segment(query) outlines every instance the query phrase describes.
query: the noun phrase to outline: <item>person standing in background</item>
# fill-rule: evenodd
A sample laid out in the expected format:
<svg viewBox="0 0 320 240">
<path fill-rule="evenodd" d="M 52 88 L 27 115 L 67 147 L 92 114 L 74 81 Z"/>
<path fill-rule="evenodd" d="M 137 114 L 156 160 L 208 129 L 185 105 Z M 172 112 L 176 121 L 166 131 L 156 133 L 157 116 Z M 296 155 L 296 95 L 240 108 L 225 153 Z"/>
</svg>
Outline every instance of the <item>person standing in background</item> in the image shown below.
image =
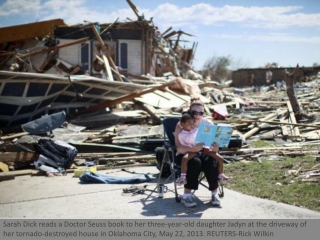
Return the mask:
<svg viewBox="0 0 320 240">
<path fill-rule="evenodd" d="M 269 68 L 266 73 L 266 81 L 268 85 L 271 85 L 272 83 L 273 78 L 272 80 L 272 78 L 273 74 L 271 70 L 269 69 L 271 68 Z"/>
<path fill-rule="evenodd" d="M 260 88 L 258 84 L 256 78 L 255 80 L 255 76 L 253 72 L 251 72 L 249 76 L 249 81 L 250 83 L 253 87 L 253 91 L 254 93 L 258 92 L 258 93 L 260 92 Z"/>
</svg>

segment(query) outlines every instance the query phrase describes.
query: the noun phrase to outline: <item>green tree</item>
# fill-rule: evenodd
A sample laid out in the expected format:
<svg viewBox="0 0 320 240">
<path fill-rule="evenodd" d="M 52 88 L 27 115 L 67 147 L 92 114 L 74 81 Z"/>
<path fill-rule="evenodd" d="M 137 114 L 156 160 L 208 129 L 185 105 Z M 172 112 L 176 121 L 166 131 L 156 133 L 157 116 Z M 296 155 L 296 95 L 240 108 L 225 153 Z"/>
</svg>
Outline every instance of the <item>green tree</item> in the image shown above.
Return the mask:
<svg viewBox="0 0 320 240">
<path fill-rule="evenodd" d="M 224 57 L 226 56 L 216 57 L 214 56 L 205 62 L 203 70 L 203 75 L 207 77 L 212 80 L 214 80 L 220 82 L 223 80 L 229 79 L 231 76 L 231 71 L 229 68 L 232 62 L 231 58 L 230 56 Z"/>
</svg>

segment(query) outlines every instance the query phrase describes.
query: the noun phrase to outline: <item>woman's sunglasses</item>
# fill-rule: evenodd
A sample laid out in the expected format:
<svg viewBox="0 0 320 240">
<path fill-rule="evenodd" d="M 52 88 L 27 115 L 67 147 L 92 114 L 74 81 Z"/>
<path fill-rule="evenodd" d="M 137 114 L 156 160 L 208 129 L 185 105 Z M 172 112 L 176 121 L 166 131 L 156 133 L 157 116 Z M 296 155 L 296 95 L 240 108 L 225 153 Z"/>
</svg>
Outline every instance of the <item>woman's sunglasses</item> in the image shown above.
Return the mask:
<svg viewBox="0 0 320 240">
<path fill-rule="evenodd" d="M 193 115 L 197 115 L 201 116 L 205 113 L 204 112 L 192 111 L 191 111 L 192 116 Z"/>
</svg>

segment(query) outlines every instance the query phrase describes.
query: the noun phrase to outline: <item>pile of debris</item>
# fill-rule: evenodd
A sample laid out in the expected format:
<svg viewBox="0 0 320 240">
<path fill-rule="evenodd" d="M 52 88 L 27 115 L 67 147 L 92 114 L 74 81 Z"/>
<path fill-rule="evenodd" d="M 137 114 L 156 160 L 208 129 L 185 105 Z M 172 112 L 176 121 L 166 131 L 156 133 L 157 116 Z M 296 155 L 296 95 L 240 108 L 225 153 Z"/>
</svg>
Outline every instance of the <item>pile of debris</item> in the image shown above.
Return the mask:
<svg viewBox="0 0 320 240">
<path fill-rule="evenodd" d="M 137 21 L 120 22 L 116 21 L 109 24 L 89 23 L 69 26 L 59 19 L 4 28 L 0 28 L 0 50 L 0 113 L 1 139 L 0 168 L 2 172 L 18 175 L 34 173 L 33 166 L 34 159 L 33 144 L 39 137 L 44 135 L 68 142 L 77 148 L 78 154 L 74 164 L 83 165 L 87 162 L 95 162 L 99 170 L 125 164 L 150 164 L 150 159 L 155 159 L 154 149 L 163 144 L 163 134 L 162 121 L 165 117 L 180 116 L 183 109 L 189 108 L 190 98 L 199 98 L 205 105 L 205 115 L 213 121 L 229 123 L 244 144 L 241 148 L 220 149 L 227 162 L 245 160 L 260 161 L 261 156 L 298 156 L 306 154 L 318 155 L 320 127 L 318 123 L 319 99 L 319 88 L 318 79 L 314 79 L 297 88 L 295 76 L 299 74 L 299 67 L 293 72 L 284 72 L 285 84 L 280 87 L 271 86 L 263 87 L 258 95 L 252 88 L 230 88 L 231 81 L 224 85 L 205 79 L 191 67 L 196 47 L 195 43 L 192 48 L 183 48 L 179 45 L 181 34 L 192 36 L 184 32 L 168 29 L 162 33 L 152 20 L 147 20 L 141 15 L 131 1 L 126 0 L 137 17 Z M 269 140 L 275 145 L 271 147 L 255 148 L 250 144 L 258 139 Z M 316 178 L 319 165 L 308 175 Z M 64 120 L 55 121 L 52 116 L 64 116 Z M 41 123 L 44 128 L 34 127 Z M 32 150 L 26 152 L 21 146 Z"/>
<path fill-rule="evenodd" d="M 179 45 L 181 34 L 192 36 L 182 31 L 175 31 L 170 28 L 161 33 L 152 19 L 148 20 L 141 15 L 131 1 L 126 0 L 138 18 L 134 21 L 118 22 L 118 19 L 109 24 L 89 23 L 68 26 L 62 19 L 56 19 L 34 23 L 0 28 L 0 51 L 0 79 L 1 83 L 0 94 L 0 127 L 22 124 L 38 118 L 43 115 L 65 110 L 68 115 L 72 116 L 94 111 L 103 108 L 113 106 L 124 101 L 132 96 L 136 97 L 159 88 L 165 87 L 170 77 L 179 77 L 191 79 L 202 79 L 202 76 L 194 71 L 191 66 L 192 60 L 195 53 L 196 44 L 191 48 L 184 48 Z M 85 110 L 92 106 L 93 110 Z"/>
<path fill-rule="evenodd" d="M 315 118 L 297 121 L 286 91 L 274 88 L 258 95 L 247 89 L 241 95 L 234 93 L 234 89 L 228 88 L 219 88 L 205 84 L 196 85 L 201 94 L 201 98 L 205 105 L 206 116 L 215 123 L 225 122 L 230 124 L 234 130 L 234 135 L 238 135 L 243 141 L 244 145 L 240 148 L 221 149 L 220 153 L 224 156 L 226 162 L 237 161 L 258 161 L 262 158 L 281 158 L 281 156 L 302 156 L 308 154 L 317 157 L 320 131 L 320 126 L 317 121 L 318 117 L 317 113 L 319 109 L 318 98 L 318 88 L 311 88 L 306 86 L 304 90 L 297 90 L 296 98 L 302 110 Z M 54 138 L 65 141 L 76 147 L 79 151 L 74 164 L 83 165 L 87 162 L 95 162 L 98 169 L 108 169 L 116 166 L 144 164 L 154 164 L 155 156 L 154 149 L 163 145 L 163 128 L 161 123 L 163 118 L 180 116 L 183 109 L 187 108 L 190 101 L 190 95 L 171 90 L 166 87 L 163 89 L 150 92 L 123 102 L 109 112 L 95 112 L 82 115 L 72 119 L 66 123 L 54 128 L 51 133 Z M 14 175 L 34 173 L 33 166 L 34 154 L 23 150 L 15 146 L 14 141 L 32 149 L 32 145 L 36 139 L 46 133 L 47 129 L 43 132 L 24 132 L 6 135 L 1 137 L 3 151 L 0 155 L 0 162 L 7 165 L 6 169 L 15 170 Z M 253 141 L 262 140 L 270 143 L 268 147 L 253 147 Z M 317 173 L 319 165 L 312 172 L 312 179 L 319 179 Z M 312 85 L 317 84 L 317 80 L 308 84 Z M 307 176 L 304 168 L 300 172 Z M 28 167 L 27 170 L 16 170 Z M 69 172 L 74 170 L 69 168 Z"/>
</svg>

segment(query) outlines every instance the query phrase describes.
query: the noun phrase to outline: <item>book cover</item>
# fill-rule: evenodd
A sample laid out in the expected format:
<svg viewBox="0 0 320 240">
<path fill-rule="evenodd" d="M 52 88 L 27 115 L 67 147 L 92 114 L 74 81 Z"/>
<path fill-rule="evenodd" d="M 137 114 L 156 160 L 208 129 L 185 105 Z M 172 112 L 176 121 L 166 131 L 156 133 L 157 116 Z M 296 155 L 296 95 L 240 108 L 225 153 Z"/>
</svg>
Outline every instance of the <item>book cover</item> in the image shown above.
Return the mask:
<svg viewBox="0 0 320 240">
<path fill-rule="evenodd" d="M 195 144 L 200 143 L 204 143 L 205 147 L 209 147 L 215 142 L 218 144 L 219 148 L 228 148 L 229 143 L 232 135 L 232 129 L 230 125 L 226 124 L 217 124 L 219 125 L 204 123 L 200 123 L 196 136 L 195 140 Z"/>
</svg>

